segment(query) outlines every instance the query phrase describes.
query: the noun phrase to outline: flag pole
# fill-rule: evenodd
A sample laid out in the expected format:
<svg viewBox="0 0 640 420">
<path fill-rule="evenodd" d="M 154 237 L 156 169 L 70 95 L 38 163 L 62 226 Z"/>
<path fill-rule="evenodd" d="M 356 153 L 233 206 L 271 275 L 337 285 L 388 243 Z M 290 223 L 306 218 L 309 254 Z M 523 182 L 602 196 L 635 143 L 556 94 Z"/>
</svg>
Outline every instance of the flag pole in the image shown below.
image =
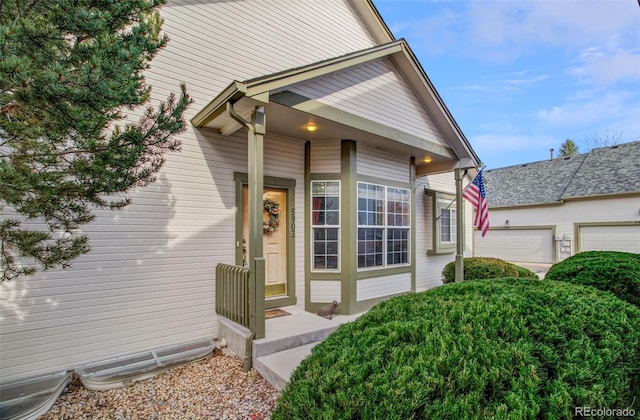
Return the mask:
<svg viewBox="0 0 640 420">
<path fill-rule="evenodd" d="M 464 249 L 464 216 L 462 208 L 462 199 L 463 195 L 462 182 L 463 177 L 461 168 L 456 168 L 455 171 L 456 199 L 456 247 L 455 270 L 455 282 L 462 282 L 464 278 L 464 261 L 463 257 Z"/>
</svg>

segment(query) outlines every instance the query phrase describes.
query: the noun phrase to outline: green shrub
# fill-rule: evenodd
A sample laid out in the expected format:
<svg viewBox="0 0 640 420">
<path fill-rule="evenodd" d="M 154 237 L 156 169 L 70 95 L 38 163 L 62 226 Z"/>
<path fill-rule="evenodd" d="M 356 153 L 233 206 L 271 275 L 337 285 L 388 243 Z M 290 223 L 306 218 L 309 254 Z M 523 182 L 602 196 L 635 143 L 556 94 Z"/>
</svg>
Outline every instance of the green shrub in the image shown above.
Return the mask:
<svg viewBox="0 0 640 420">
<path fill-rule="evenodd" d="M 608 294 L 595 289 L 562 282 L 546 282 L 518 279 L 503 279 L 490 281 L 471 281 L 445 285 L 423 293 L 406 295 L 383 302 L 353 322 L 341 326 L 323 342 L 318 344 L 294 372 L 290 382 L 283 391 L 272 414 L 272 419 L 352 419 L 356 418 L 389 419 L 427 418 L 440 419 L 484 418 L 572 418 L 574 407 L 630 407 L 640 412 L 640 401 L 634 399 L 640 392 L 640 310 Z"/>
<path fill-rule="evenodd" d="M 546 280 L 555 280 L 596 287 L 601 290 L 611 292 L 619 298 L 628 302 L 640 308 L 640 254 L 611 251 L 590 251 L 577 254 L 553 265 L 545 276 Z"/>
<path fill-rule="evenodd" d="M 488 279 L 512 277 L 516 278 L 537 278 L 537 275 L 524 267 L 520 267 L 497 258 L 473 257 L 464 259 L 464 280 Z M 455 262 L 451 262 L 445 266 L 442 273 L 443 279 L 443 283 L 450 283 L 455 281 Z"/>
<path fill-rule="evenodd" d="M 517 278 L 518 278 L 539 279 L 538 275 L 532 271 L 524 267 L 523 267 L 513 264 L 517 272 Z"/>
</svg>

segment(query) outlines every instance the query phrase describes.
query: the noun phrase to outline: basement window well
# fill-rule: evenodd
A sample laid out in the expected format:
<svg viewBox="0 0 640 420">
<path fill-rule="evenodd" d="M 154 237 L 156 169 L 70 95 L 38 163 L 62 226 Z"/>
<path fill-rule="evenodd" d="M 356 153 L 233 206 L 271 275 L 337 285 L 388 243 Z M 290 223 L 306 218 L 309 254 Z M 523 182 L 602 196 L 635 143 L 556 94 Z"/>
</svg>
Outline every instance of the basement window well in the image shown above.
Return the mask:
<svg viewBox="0 0 640 420">
<path fill-rule="evenodd" d="M 0 385 L 0 419 L 34 419 L 45 413 L 50 409 L 66 387 L 70 380 L 70 375 L 65 371 L 13 383 Z"/>
<path fill-rule="evenodd" d="M 185 363 L 205 358 L 213 352 L 215 344 L 213 339 L 206 339 L 183 344 L 165 347 L 153 350 L 83 365 L 75 368 L 76 373 L 86 388 L 97 390 L 106 390 L 116 388 L 152 377 L 172 367 Z"/>
</svg>

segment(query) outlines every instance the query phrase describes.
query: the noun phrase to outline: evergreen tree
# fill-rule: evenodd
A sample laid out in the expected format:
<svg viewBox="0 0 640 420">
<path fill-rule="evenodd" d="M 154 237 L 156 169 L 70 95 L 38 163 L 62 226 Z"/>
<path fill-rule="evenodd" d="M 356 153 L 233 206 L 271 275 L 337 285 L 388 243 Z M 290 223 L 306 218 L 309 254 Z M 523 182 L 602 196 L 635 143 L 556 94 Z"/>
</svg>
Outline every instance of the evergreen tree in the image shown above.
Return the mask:
<svg viewBox="0 0 640 420">
<path fill-rule="evenodd" d="M 2 270 L 1 282 L 55 267 L 68 267 L 72 259 L 89 251 L 88 238 L 77 230 L 93 219 L 92 208 L 123 208 L 130 200 L 123 193 L 151 182 L 163 163 L 165 151 L 178 151 L 181 143 L 173 136 L 186 128 L 182 113 L 191 102 L 183 85 L 178 99 L 173 95 L 155 108 L 148 106 L 138 123 L 125 121 L 125 112 L 149 102 L 150 87 L 146 85 L 143 73 L 159 50 L 167 44 L 167 38 L 160 33 L 162 23 L 157 10 L 166 0 L 14 0 L 0 2 L 0 263 Z"/>
<path fill-rule="evenodd" d="M 566 139 L 561 145 L 561 146 L 558 152 L 558 156 L 561 157 L 566 157 L 578 154 L 578 146 L 570 139 Z"/>
</svg>

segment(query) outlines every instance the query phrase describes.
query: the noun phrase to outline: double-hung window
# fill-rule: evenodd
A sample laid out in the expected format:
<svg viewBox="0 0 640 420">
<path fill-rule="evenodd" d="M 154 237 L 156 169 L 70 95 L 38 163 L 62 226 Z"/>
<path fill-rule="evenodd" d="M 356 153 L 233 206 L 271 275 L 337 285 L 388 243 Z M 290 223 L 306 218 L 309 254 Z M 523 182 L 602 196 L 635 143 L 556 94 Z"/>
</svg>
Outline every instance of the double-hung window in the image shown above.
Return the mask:
<svg viewBox="0 0 640 420">
<path fill-rule="evenodd" d="M 409 264 L 410 218 L 410 190 L 406 189 L 358 182 L 358 268 L 361 269 L 392 266 Z"/>
<path fill-rule="evenodd" d="M 447 244 L 456 242 L 456 210 L 451 208 L 440 206 L 440 238 L 441 242 Z"/>
<path fill-rule="evenodd" d="M 312 192 L 312 271 L 339 271 L 340 206 L 340 181 L 313 181 L 311 186 Z"/>
<path fill-rule="evenodd" d="M 456 228 L 457 224 L 456 215 L 455 195 L 436 191 L 429 190 L 427 194 L 430 198 L 432 202 L 433 233 L 432 242 L 428 254 L 445 254 L 455 252 L 457 237 Z"/>
</svg>

